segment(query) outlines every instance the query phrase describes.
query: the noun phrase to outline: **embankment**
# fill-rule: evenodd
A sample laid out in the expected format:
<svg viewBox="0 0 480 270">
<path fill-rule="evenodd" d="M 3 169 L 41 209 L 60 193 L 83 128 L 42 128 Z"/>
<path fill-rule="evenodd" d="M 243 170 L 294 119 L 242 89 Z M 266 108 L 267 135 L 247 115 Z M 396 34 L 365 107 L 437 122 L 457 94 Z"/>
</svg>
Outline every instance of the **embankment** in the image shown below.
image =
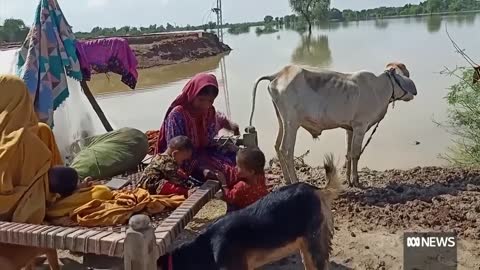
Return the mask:
<svg viewBox="0 0 480 270">
<path fill-rule="evenodd" d="M 174 33 L 165 33 L 136 36 L 121 36 L 127 40 L 134 51 L 141 69 L 159 66 L 163 66 L 187 62 L 194 60 L 218 55 L 229 52 L 232 49 L 227 45 L 219 41 L 218 37 L 214 34 L 206 32 L 178 32 Z M 0 43 L 0 50 L 11 49 L 20 47 L 22 43 Z"/>
<path fill-rule="evenodd" d="M 227 45 L 219 41 L 218 37 L 212 33 L 200 32 L 187 32 L 185 33 L 173 33 L 150 35 L 131 37 L 125 37 L 136 54 L 139 64 L 139 68 L 148 68 L 156 66 L 161 66 L 182 63 L 202 58 L 209 57 L 229 52 L 232 49 Z"/>
</svg>

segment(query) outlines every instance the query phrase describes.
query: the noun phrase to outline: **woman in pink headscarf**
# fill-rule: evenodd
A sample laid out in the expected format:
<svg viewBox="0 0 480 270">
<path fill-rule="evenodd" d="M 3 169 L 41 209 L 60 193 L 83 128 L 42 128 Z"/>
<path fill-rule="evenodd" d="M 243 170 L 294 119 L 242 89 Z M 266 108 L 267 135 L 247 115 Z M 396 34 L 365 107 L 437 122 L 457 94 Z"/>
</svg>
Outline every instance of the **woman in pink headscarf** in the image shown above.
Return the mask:
<svg viewBox="0 0 480 270">
<path fill-rule="evenodd" d="M 189 137 L 194 145 L 194 159 L 188 167 L 188 171 L 196 178 L 202 179 L 204 169 L 223 172 L 227 171 L 227 168 L 235 166 L 235 151 L 222 151 L 215 142 L 214 138 L 217 134 L 219 130 L 223 128 L 234 132 L 235 134 L 239 134 L 239 129 L 237 125 L 227 120 L 225 116 L 216 112 L 213 104 L 219 92 L 217 78 L 211 74 L 200 73 L 195 76 L 186 84 L 181 93 L 173 102 L 168 109 L 159 133 L 155 153 L 162 153 L 166 150 L 168 141 L 177 136 L 183 135 Z"/>
</svg>

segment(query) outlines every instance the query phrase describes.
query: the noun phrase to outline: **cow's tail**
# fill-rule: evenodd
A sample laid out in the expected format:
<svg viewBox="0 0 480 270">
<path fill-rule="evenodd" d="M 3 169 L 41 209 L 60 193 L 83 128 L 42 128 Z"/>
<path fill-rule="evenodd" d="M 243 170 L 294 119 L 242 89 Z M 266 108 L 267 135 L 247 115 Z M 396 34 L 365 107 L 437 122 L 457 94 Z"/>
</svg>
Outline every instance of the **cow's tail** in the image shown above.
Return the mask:
<svg viewBox="0 0 480 270">
<path fill-rule="evenodd" d="M 252 108 L 250 117 L 249 122 L 249 126 L 252 126 L 254 112 L 255 110 L 256 95 L 258 84 L 262 81 L 267 80 L 271 82 L 272 81 L 277 77 L 277 74 L 272 74 L 274 75 L 267 76 L 263 76 L 257 79 L 254 85 L 253 91 L 252 102 Z"/>
</svg>

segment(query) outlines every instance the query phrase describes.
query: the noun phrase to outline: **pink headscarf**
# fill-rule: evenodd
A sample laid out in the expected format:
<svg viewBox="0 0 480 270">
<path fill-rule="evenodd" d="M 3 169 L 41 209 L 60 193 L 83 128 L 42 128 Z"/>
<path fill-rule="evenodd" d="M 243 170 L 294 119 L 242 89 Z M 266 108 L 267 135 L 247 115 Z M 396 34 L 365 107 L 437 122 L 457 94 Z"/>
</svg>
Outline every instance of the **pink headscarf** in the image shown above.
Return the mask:
<svg viewBox="0 0 480 270">
<path fill-rule="evenodd" d="M 203 73 L 199 73 L 192 78 L 184 87 L 180 95 L 173 101 L 168 109 L 161 127 L 160 130 L 156 147 L 155 152 L 157 155 L 161 150 L 166 148 L 167 143 L 166 138 L 166 131 L 165 127 L 167 118 L 171 112 L 175 107 L 180 106 L 184 107 L 187 111 L 189 106 L 200 92 L 203 89 L 208 86 L 215 86 L 218 90 L 218 83 L 216 77 L 212 74 Z M 209 123 L 211 121 L 216 121 L 215 116 L 216 112 L 214 107 L 212 106 L 208 111 L 195 118 L 199 120 L 195 123 L 191 123 L 198 126 L 202 125 L 205 126 L 205 123 Z M 208 140 L 207 135 L 207 130 L 203 128 L 199 130 L 203 130 L 202 134 L 194 134 L 199 137 L 202 144 L 206 144 Z"/>
</svg>

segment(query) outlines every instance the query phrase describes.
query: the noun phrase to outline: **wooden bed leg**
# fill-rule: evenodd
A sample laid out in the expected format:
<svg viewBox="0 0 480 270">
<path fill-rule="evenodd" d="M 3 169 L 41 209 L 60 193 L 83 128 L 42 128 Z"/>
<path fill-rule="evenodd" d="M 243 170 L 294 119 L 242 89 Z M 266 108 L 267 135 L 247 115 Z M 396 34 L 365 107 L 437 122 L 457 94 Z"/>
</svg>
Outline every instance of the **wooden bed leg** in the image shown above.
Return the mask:
<svg viewBox="0 0 480 270">
<path fill-rule="evenodd" d="M 124 243 L 124 262 L 125 270 L 157 270 L 157 260 L 159 257 L 159 249 L 157 245 L 153 228 L 149 217 L 145 215 L 133 215 L 129 221 L 129 227 L 126 232 L 126 237 Z"/>
</svg>

